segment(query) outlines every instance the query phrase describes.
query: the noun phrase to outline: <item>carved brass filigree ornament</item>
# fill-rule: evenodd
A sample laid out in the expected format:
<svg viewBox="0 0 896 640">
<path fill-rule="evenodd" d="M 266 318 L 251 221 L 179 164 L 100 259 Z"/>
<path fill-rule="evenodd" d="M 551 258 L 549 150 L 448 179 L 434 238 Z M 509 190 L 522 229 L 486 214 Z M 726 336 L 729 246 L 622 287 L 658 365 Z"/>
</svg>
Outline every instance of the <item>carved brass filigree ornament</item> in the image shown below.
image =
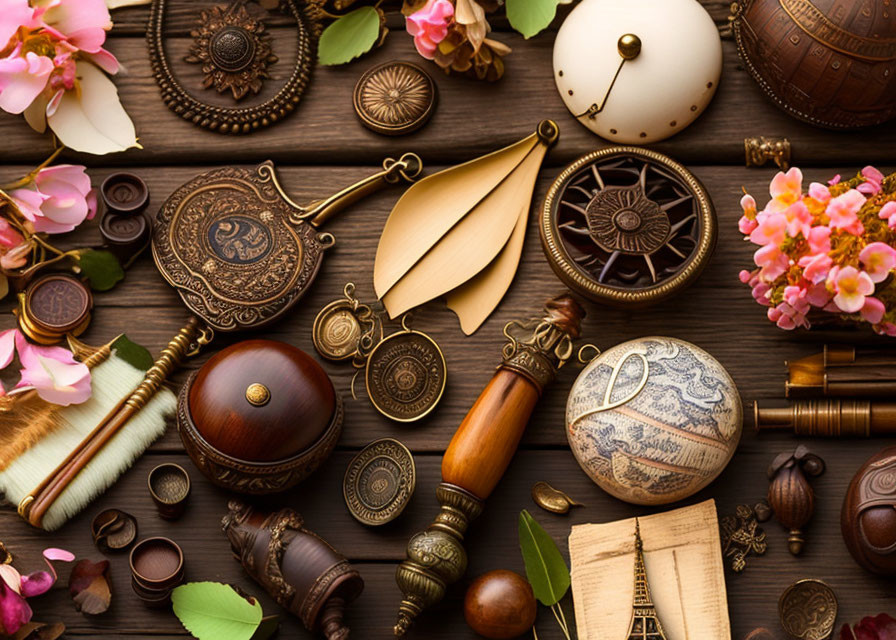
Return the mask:
<svg viewBox="0 0 896 640">
<path fill-rule="evenodd" d="M 761 167 L 771 161 L 784 172 L 790 168 L 791 152 L 791 142 L 785 137 L 772 137 L 758 136 L 744 139 L 745 157 L 745 167 Z"/>
<path fill-rule="evenodd" d="M 832 634 L 837 617 L 838 605 L 834 592 L 826 583 L 815 579 L 803 579 L 794 583 L 785 590 L 779 601 L 779 614 L 782 626 L 789 637 L 798 640 L 827 640 Z"/>
<path fill-rule="evenodd" d="M 296 21 L 296 55 L 292 71 L 284 85 L 269 99 L 259 104 L 240 107 L 227 107 L 208 104 L 192 96 L 179 82 L 164 50 L 163 29 L 167 0 L 153 0 L 147 30 L 147 41 L 152 70 L 166 105 L 179 116 L 200 127 L 221 133 L 246 134 L 280 121 L 295 109 L 309 81 L 315 56 L 316 42 L 321 30 L 321 3 L 314 1 L 284 0 L 278 5 Z M 201 62 L 206 75 L 205 86 L 214 86 L 219 91 L 231 90 L 235 98 L 244 97 L 249 90 L 257 92 L 268 65 L 273 62 L 270 46 L 264 35 L 262 22 L 244 15 L 246 0 L 234 0 L 231 4 L 211 10 L 195 31 L 196 39 L 189 57 Z"/>
<path fill-rule="evenodd" d="M 717 224 L 713 206 L 705 189 L 686 168 L 664 155 L 634 147 L 609 147 L 581 157 L 559 175 L 549 190 L 541 213 L 541 236 L 543 248 L 550 264 L 561 280 L 571 288 L 593 300 L 623 307 L 641 307 L 661 301 L 682 291 L 698 277 L 710 259 L 717 238 Z"/>
<path fill-rule="evenodd" d="M 268 77 L 267 68 L 279 59 L 272 52 L 270 34 L 266 33 L 264 23 L 250 14 L 244 2 L 236 2 L 226 6 L 216 6 L 200 12 L 200 18 L 191 33 L 194 40 L 188 55 L 183 58 L 187 62 L 201 64 L 204 75 L 203 88 L 213 87 L 219 93 L 231 92 L 235 100 L 240 100 L 250 92 L 256 94 L 261 91 L 263 80 Z"/>
<path fill-rule="evenodd" d="M 353 517 L 362 523 L 371 526 L 378 526 L 390 522 L 399 516 L 408 504 L 415 490 L 416 470 L 413 457 L 409 450 L 400 442 L 391 438 L 383 438 L 368 445 L 350 462 L 344 478 L 343 491 L 346 504 Z"/>
<path fill-rule="evenodd" d="M 430 118 L 434 110 L 436 98 L 436 86 L 429 74 L 420 67 L 412 63 L 400 61 L 391 61 L 370 69 L 361 76 L 354 90 L 353 101 L 355 110 L 365 127 L 385 135 L 400 135 L 410 133 L 422 127 Z"/>
<path fill-rule="evenodd" d="M 746 566 L 746 559 L 750 554 L 763 555 L 767 549 L 766 533 L 759 525 L 759 517 L 752 506 L 744 505 L 738 505 L 735 514 L 726 516 L 720 519 L 720 528 L 723 554 L 729 561 L 729 565 L 736 574 L 742 572 Z"/>
</svg>

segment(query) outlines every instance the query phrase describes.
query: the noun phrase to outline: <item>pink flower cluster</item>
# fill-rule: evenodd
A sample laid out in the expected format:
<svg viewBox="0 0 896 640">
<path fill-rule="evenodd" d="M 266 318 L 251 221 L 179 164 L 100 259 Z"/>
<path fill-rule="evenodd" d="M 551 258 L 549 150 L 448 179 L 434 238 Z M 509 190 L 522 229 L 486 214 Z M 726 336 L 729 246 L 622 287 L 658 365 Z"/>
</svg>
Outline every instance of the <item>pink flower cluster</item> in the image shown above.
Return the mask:
<svg viewBox="0 0 896 640">
<path fill-rule="evenodd" d="M 755 270 L 741 272 L 740 279 L 751 286 L 754 299 L 768 308 L 768 318 L 783 330 L 810 326 L 810 311 L 825 312 L 839 315 L 852 321 L 870 323 L 878 333 L 896 336 L 896 287 L 893 276 L 896 258 L 896 192 L 880 171 L 869 165 L 853 179 L 843 182 L 838 175 L 827 184 L 811 183 L 803 194 L 803 176 L 799 168 L 777 173 L 770 185 L 770 201 L 758 212 L 755 199 L 746 193 L 740 201 L 743 212 L 738 227 L 748 240 L 759 247 L 754 254 Z"/>
<path fill-rule="evenodd" d="M 430 60 L 434 59 L 437 46 L 447 35 L 449 26 L 454 16 L 455 11 L 453 3 L 449 0 L 428 0 L 424 6 L 419 10 L 407 17 L 406 22 L 406 28 L 409 34 L 413 36 L 415 45 L 420 55 L 425 58 Z"/>
<path fill-rule="evenodd" d="M 91 397 L 91 377 L 89 369 L 85 364 L 75 361 L 71 352 L 61 347 L 39 346 L 29 343 L 21 332 L 15 328 L 0 333 L 0 370 L 10 365 L 17 351 L 22 368 L 20 381 L 15 388 L 22 390 L 35 389 L 40 397 L 49 403 L 65 406 L 82 403 Z M 6 393 L 0 386 L 0 394 Z"/>
<path fill-rule="evenodd" d="M 9 191 L 8 195 L 35 232 L 43 232 L 51 234 L 69 232 L 85 220 L 94 218 L 97 207 L 96 196 L 84 166 L 64 164 L 40 168 L 27 185 Z M 0 224 L 0 244 L 3 243 L 2 224 Z"/>
<path fill-rule="evenodd" d="M 119 64 L 115 57 L 103 48 L 107 31 L 113 26 L 104 0 L 0 0 L 0 109 L 15 114 L 23 113 L 33 128 L 43 132 L 47 118 L 54 114 L 64 93 L 76 89 L 77 59 L 86 59 L 111 74 L 118 72 Z"/>
<path fill-rule="evenodd" d="M 41 595 L 49 591 L 57 579 L 57 574 L 51 561 L 71 562 L 76 558 L 73 554 L 63 549 L 49 548 L 42 553 L 49 570 L 23 575 L 10 564 L 0 564 L 0 634 L 12 636 L 31 620 L 33 613 L 25 599 Z"/>
</svg>

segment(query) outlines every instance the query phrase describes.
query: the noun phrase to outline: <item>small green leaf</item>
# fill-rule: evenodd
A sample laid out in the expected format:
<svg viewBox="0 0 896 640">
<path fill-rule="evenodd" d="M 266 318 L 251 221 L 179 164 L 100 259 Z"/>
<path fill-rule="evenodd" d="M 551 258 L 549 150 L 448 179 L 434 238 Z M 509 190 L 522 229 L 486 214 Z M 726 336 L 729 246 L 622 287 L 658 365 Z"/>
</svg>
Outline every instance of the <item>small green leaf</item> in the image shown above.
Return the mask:
<svg viewBox="0 0 896 640">
<path fill-rule="evenodd" d="M 152 356 L 148 350 L 142 346 L 132 341 L 125 335 L 121 335 L 111 345 L 117 356 L 139 370 L 146 371 L 153 366 L 154 360 Z"/>
<path fill-rule="evenodd" d="M 92 289 L 99 291 L 107 291 L 124 278 L 124 272 L 118 260 L 111 252 L 103 250 L 87 250 L 81 254 L 78 261 L 81 271 L 89 280 Z"/>
<path fill-rule="evenodd" d="M 539 33 L 549 26 L 556 13 L 558 0 L 506 0 L 506 13 L 511 26 L 527 39 Z"/>
<path fill-rule="evenodd" d="M 328 26 L 322 33 L 319 39 L 318 54 L 320 65 L 337 65 L 346 63 L 370 50 L 378 40 L 380 32 L 380 12 L 372 6 L 363 6 L 340 17 Z"/>
<path fill-rule="evenodd" d="M 262 607 L 257 600 L 250 601 L 240 595 L 228 585 L 214 582 L 185 583 L 172 591 L 172 603 L 174 612 L 185 628 L 199 640 L 250 640 L 262 621 Z"/>
<path fill-rule="evenodd" d="M 570 573 L 557 545 L 549 535 L 526 510 L 521 510 L 519 518 L 519 540 L 528 579 L 532 587 L 535 596 L 544 606 L 552 606 L 560 601 L 570 587 Z"/>
</svg>

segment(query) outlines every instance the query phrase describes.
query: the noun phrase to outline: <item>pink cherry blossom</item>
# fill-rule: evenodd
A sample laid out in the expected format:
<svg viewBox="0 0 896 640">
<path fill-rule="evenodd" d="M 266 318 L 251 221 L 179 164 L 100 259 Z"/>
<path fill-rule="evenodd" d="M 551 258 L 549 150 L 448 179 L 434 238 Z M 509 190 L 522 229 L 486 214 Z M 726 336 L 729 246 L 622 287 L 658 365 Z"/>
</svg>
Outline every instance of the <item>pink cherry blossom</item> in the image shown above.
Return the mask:
<svg viewBox="0 0 896 640">
<path fill-rule="evenodd" d="M 851 189 L 845 193 L 830 200 L 826 209 L 826 213 L 830 219 L 830 226 L 833 228 L 843 229 L 858 235 L 862 233 L 863 229 L 860 221 L 858 221 L 857 214 L 864 204 L 866 200 L 865 196 L 855 189 Z"/>
<path fill-rule="evenodd" d="M 781 251 L 777 245 L 773 244 L 768 244 L 755 252 L 754 257 L 754 261 L 757 266 L 761 267 L 759 275 L 760 280 L 767 282 L 772 282 L 788 270 L 789 266 L 789 257 Z"/>
<path fill-rule="evenodd" d="M 803 175 L 799 168 L 793 167 L 786 173 L 778 172 L 770 183 L 770 194 L 772 198 L 765 210 L 772 211 L 783 211 L 802 198 L 802 183 Z"/>
<path fill-rule="evenodd" d="M 825 252 L 820 254 L 808 255 L 803 257 L 798 261 L 798 265 L 804 269 L 803 273 L 803 277 L 813 284 L 817 284 L 826 280 L 833 263 L 832 259 Z"/>
<path fill-rule="evenodd" d="M 765 211 L 757 216 L 758 225 L 750 235 L 750 241 L 760 246 L 777 245 L 783 241 L 785 236 L 788 222 L 787 217 L 782 213 Z"/>
<path fill-rule="evenodd" d="M 857 186 L 857 190 L 865 194 L 874 195 L 881 191 L 882 183 L 884 176 L 879 170 L 871 166 L 867 166 L 861 170 L 861 174 L 867 181 Z"/>
<path fill-rule="evenodd" d="M 406 28 L 408 33 L 414 37 L 415 46 L 422 57 L 432 60 L 435 56 L 437 46 L 447 35 L 449 24 L 454 15 L 454 6 L 450 0 L 428 0 L 424 7 L 406 18 Z"/>
<path fill-rule="evenodd" d="M 878 324 L 883 318 L 886 311 L 885 306 L 879 299 L 870 296 L 865 298 L 865 302 L 860 312 L 863 319 L 873 325 Z"/>
<path fill-rule="evenodd" d="M 831 229 L 825 226 L 820 225 L 811 228 L 807 237 L 808 244 L 812 253 L 828 253 L 831 249 L 830 241 Z"/>
<path fill-rule="evenodd" d="M 837 308 L 847 313 L 854 313 L 860 311 L 865 304 L 866 296 L 870 296 L 874 291 L 874 283 L 868 274 L 851 266 L 841 268 L 835 267 L 829 275 L 829 283 L 836 292 L 833 301 Z"/>
<path fill-rule="evenodd" d="M 754 273 L 746 270 L 741 270 L 739 273 L 739 278 L 742 283 L 748 283 L 753 277 Z"/>
<path fill-rule="evenodd" d="M 896 337 L 896 324 L 888 322 L 885 322 L 874 325 L 873 329 L 878 333 L 882 335 L 888 335 L 886 336 Z"/>
<path fill-rule="evenodd" d="M 0 52 L 8 47 L 11 40 L 21 26 L 31 27 L 33 23 L 35 11 L 29 4 L 28 0 L 0 0 Z"/>
<path fill-rule="evenodd" d="M 27 187 L 10 191 L 8 195 L 13 199 L 24 217 L 33 223 L 36 232 L 59 233 L 70 231 L 86 219 L 92 219 L 96 211 L 96 196 L 92 188 L 84 167 L 79 165 L 57 165 L 40 169 L 32 184 Z"/>
<path fill-rule="evenodd" d="M 743 234 L 748 235 L 759 225 L 756 219 L 757 212 L 755 199 L 750 194 L 745 194 L 741 199 L 740 204 L 743 210 L 743 215 L 740 219 L 739 224 L 739 229 Z"/>
<path fill-rule="evenodd" d="M 808 190 L 808 196 L 822 203 L 828 202 L 831 198 L 830 190 L 824 185 L 816 182 L 812 182 Z"/>
<path fill-rule="evenodd" d="M 841 181 L 841 175 L 837 173 L 832 179 L 828 181 L 828 186 L 833 186 L 837 184 Z"/>
<path fill-rule="evenodd" d="M 824 283 L 819 283 L 815 284 L 811 284 L 807 289 L 807 294 L 806 298 L 810 305 L 819 308 L 824 308 L 829 304 L 832 298 L 832 294 Z"/>
<path fill-rule="evenodd" d="M 886 279 L 896 265 L 896 250 L 883 242 L 874 242 L 866 246 L 859 254 L 859 258 L 862 263 L 872 282 L 879 283 Z"/>
<path fill-rule="evenodd" d="M 33 387 L 41 398 L 48 402 L 64 406 L 83 403 L 91 396 L 91 379 L 90 372 L 86 365 L 75 361 L 70 351 L 59 347 L 36 346 L 29 343 L 19 331 L 15 333 L 16 348 L 23 368 L 21 380 L 16 387 Z"/>
<path fill-rule="evenodd" d="M 54 68 L 53 60 L 48 57 L 39 55 L 29 50 L 24 56 L 20 56 L 15 53 L 9 57 L 0 60 L 0 109 L 15 114 L 21 114 L 38 96 L 45 88 L 50 75 Z"/>
<path fill-rule="evenodd" d="M 879 214 L 879 218 L 887 220 L 888 226 L 892 229 L 896 229 L 896 201 L 889 201 L 882 206 Z"/>
<path fill-rule="evenodd" d="M 806 205 L 803 201 L 798 201 L 786 209 L 784 213 L 787 220 L 787 234 L 791 237 L 796 237 L 800 234 L 807 238 L 810 231 L 813 218 Z"/>
</svg>

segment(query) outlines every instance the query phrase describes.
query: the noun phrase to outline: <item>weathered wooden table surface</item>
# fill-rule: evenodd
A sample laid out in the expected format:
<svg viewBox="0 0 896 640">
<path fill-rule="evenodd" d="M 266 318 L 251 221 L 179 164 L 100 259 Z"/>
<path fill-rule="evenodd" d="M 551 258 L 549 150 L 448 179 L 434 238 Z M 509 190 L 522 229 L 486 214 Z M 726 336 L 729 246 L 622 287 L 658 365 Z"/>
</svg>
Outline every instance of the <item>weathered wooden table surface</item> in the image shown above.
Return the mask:
<svg viewBox="0 0 896 640">
<path fill-rule="evenodd" d="M 546 116 L 559 122 L 561 137 L 540 171 L 532 218 L 552 179 L 574 158 L 606 144 L 574 121 L 559 99 L 551 77 L 552 30 L 528 41 L 500 28 L 493 36 L 513 46 L 504 80 L 492 86 L 444 75 L 430 65 L 440 90 L 439 106 L 430 124 L 412 136 L 391 140 L 363 129 L 351 107 L 352 87 L 364 69 L 388 59 L 419 60 L 396 15 L 385 47 L 344 68 L 318 68 L 298 110 L 281 124 L 247 137 L 227 137 L 195 128 L 164 108 L 150 72 L 143 35 L 147 8 L 119 10 L 109 46 L 128 70 L 116 79 L 124 105 L 133 118 L 144 149 L 108 157 L 65 156 L 88 165 L 95 185 L 114 168 L 126 167 L 143 175 L 151 190 L 151 213 L 180 184 L 206 169 L 226 163 L 253 164 L 269 158 L 276 160 L 285 186 L 297 201 L 311 201 L 377 169 L 382 159 L 411 149 L 422 156 L 429 171 L 501 147 L 526 135 Z M 298 508 L 310 527 L 351 558 L 368 585 L 347 616 L 357 638 L 389 639 L 400 595 L 392 577 L 410 535 L 427 526 L 437 509 L 434 493 L 442 450 L 499 361 L 504 322 L 538 313 L 544 298 L 563 290 L 543 257 L 535 223 L 531 220 L 523 260 L 514 283 L 497 311 L 473 337 L 464 337 L 451 311 L 433 302 L 418 312 L 413 322 L 440 342 L 449 365 L 449 382 L 442 403 L 429 419 L 407 427 L 382 418 L 365 399 L 350 400 L 351 366 L 322 363 L 347 401 L 345 429 L 337 451 L 321 471 L 297 488 L 268 502 Z M 746 407 L 754 400 L 783 397 L 784 360 L 819 351 L 825 335 L 781 332 L 769 323 L 736 274 L 750 263 L 751 249 L 736 232 L 741 185 L 761 197 L 775 169 L 744 169 L 743 137 L 757 135 L 787 135 L 793 143 L 795 160 L 814 181 L 839 171 L 849 175 L 870 162 L 884 169 L 896 166 L 896 126 L 887 125 L 854 134 L 815 130 L 784 115 L 768 102 L 741 66 L 732 42 L 725 41 L 723 80 L 713 104 L 695 124 L 674 138 L 653 146 L 686 164 L 706 186 L 716 206 L 722 233 L 712 262 L 696 286 L 674 300 L 645 311 L 626 312 L 588 303 L 584 335 L 601 347 L 655 333 L 693 341 L 715 355 L 735 377 Z M 229 496 L 211 485 L 187 459 L 173 424 L 164 437 L 108 492 L 53 536 L 31 529 L 8 507 L 0 511 L 0 539 L 14 552 L 21 568 L 38 568 L 41 548 L 60 545 L 82 556 L 101 557 L 92 544 L 88 523 L 101 508 L 122 507 L 138 517 L 141 537 L 159 534 L 178 540 L 185 552 L 188 579 L 232 582 L 257 595 L 262 593 L 232 558 L 219 524 Z M 518 511 L 528 508 L 563 547 L 572 524 L 608 521 L 652 512 L 614 500 L 595 486 L 579 468 L 567 447 L 562 416 L 567 392 L 578 371 L 569 365 L 541 401 L 512 466 L 469 533 L 470 566 L 465 581 L 495 567 L 524 571 L 515 533 Z M 739 575 L 726 575 L 733 638 L 739 640 L 755 627 L 766 626 L 781 634 L 777 612 L 778 595 L 795 579 L 812 576 L 829 582 L 840 600 L 840 623 L 892 609 L 893 585 L 860 570 L 847 554 L 839 532 L 839 510 L 848 482 L 861 462 L 888 442 L 880 440 L 806 442 L 827 460 L 827 473 L 816 482 L 818 508 L 801 558 L 786 553 L 786 532 L 775 522 L 768 523 L 769 551 Z M 310 331 L 314 315 L 352 280 L 362 298 L 373 298 L 371 273 L 377 239 L 399 190 L 377 193 L 341 214 L 328 228 L 339 241 L 301 306 L 264 334 L 313 352 Z M 384 528 L 368 529 L 351 518 L 342 499 L 341 479 L 353 454 L 372 439 L 395 436 L 415 452 L 419 486 L 404 516 Z M 124 331 L 156 354 L 188 317 L 184 308 L 144 254 L 114 291 L 97 294 L 94 321 L 85 339 L 99 344 Z M 66 622 L 70 637 L 154 638 L 186 634 L 172 613 L 144 609 L 131 591 L 126 555 L 111 556 L 114 597 L 111 611 L 94 619 L 76 613 L 63 587 L 34 602 L 37 620 Z M 776 453 L 795 447 L 797 440 L 787 435 L 756 436 L 748 414 L 741 446 L 721 478 L 686 503 L 715 498 L 721 516 L 762 497 L 767 490 L 766 468 Z M 172 524 L 158 519 L 146 488 L 147 470 L 168 459 L 188 468 L 194 484 L 186 516 Z M 50 153 L 49 139 L 32 133 L 20 117 L 0 116 L 0 177 L 19 176 Z M 453 639 L 474 637 L 462 618 L 463 583 L 452 587 L 444 602 L 417 621 L 410 638 Z M 179 62 L 188 44 L 187 30 L 201 2 L 175 2 L 167 26 L 169 54 L 188 87 L 197 85 L 197 68 Z M 588 505 L 563 517 L 537 510 L 528 495 L 533 482 L 546 480 Z M 265 88 L 270 91 L 289 69 L 290 28 L 285 23 L 272 29 L 280 60 Z M 561 637 L 551 614 L 542 609 L 537 623 L 540 638 Z M 284 638 L 310 638 L 295 618 L 285 616 L 281 633 Z M 727 0 L 703 0 L 719 24 L 725 21 Z M 195 368 L 216 350 L 237 339 L 226 335 L 187 367 Z M 279 609 L 262 594 L 265 612 Z M 4 315 L 3 328 L 13 326 L 12 315 Z M 875 341 L 864 332 L 848 338 Z M 711 640 L 697 630 L 691 640 Z"/>
</svg>

